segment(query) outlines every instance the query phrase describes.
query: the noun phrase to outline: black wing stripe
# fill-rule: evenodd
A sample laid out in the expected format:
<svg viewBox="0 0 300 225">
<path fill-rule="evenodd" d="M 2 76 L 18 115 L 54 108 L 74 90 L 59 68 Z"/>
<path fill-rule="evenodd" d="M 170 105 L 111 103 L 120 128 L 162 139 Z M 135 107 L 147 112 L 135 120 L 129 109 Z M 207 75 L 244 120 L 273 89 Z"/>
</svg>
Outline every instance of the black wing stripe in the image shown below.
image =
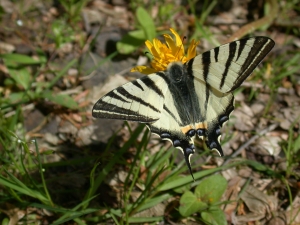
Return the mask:
<svg viewBox="0 0 300 225">
<path fill-rule="evenodd" d="M 247 41 L 248 40 L 241 40 L 239 43 L 238 54 L 236 60 L 237 62 L 238 60 L 242 54 L 243 51 L 246 45 Z"/>
<path fill-rule="evenodd" d="M 157 94 L 162 97 L 164 97 L 164 95 L 160 89 L 158 87 L 153 80 L 146 76 L 141 79 L 139 80 L 141 81 L 149 88 L 151 89 Z"/>
<path fill-rule="evenodd" d="M 157 72 L 156 75 L 157 75 L 161 78 L 169 85 L 170 84 L 170 80 L 169 79 L 165 74 L 164 72 Z"/>
<path fill-rule="evenodd" d="M 142 99 L 129 93 L 125 88 L 121 87 L 120 87 L 116 89 L 117 93 L 118 91 L 119 93 L 127 98 L 140 103 L 141 104 L 150 108 L 154 111 L 160 113 L 160 110 L 156 108 L 152 105 L 150 103 L 146 102 Z"/>
<path fill-rule="evenodd" d="M 208 83 L 207 82 L 207 77 L 209 73 L 209 68 L 211 61 L 211 51 L 210 51 L 203 53 L 202 63 L 203 61 L 203 76 L 206 83 L 205 88 L 205 97 L 206 95 L 204 106 L 205 111 L 207 111 L 207 107 L 209 99 L 209 89 L 210 87 Z M 207 119 L 206 118 L 206 112 L 203 112 L 202 115 L 204 117 L 203 120 Z M 217 53 L 217 55 L 219 51 L 218 49 Z M 216 50 L 215 53 L 216 55 Z"/>
<path fill-rule="evenodd" d="M 237 79 L 233 86 L 231 90 L 233 90 L 240 86 L 243 81 L 250 75 L 257 66 L 263 59 L 271 50 L 274 47 L 275 43 L 273 40 L 265 37 L 256 37 L 254 43 L 250 45 L 252 46 L 251 49 L 240 70 L 240 73 L 242 73 Z M 247 39 L 244 44 L 247 45 Z"/>
<path fill-rule="evenodd" d="M 120 95 L 117 94 L 113 91 L 109 92 L 106 96 L 108 96 L 114 99 L 115 99 L 119 100 L 123 102 L 130 103 L 130 101 L 128 101 L 120 96 Z"/>
<path fill-rule="evenodd" d="M 132 110 L 116 106 L 116 105 L 109 103 L 106 102 L 100 99 L 95 105 L 96 108 L 101 108 L 98 110 L 94 110 L 92 111 L 93 117 L 102 118 L 114 119 L 115 118 L 115 114 L 117 114 L 119 119 L 129 119 L 133 121 L 141 121 L 141 119 L 142 117 L 145 121 L 147 118 L 143 115 L 139 114 L 138 112 L 132 111 Z M 105 106 L 105 111 L 102 111 L 101 109 L 104 104 Z M 120 115 L 124 115 L 123 117 Z"/>
<path fill-rule="evenodd" d="M 208 51 L 202 54 L 203 73 L 203 77 L 205 82 L 207 82 L 207 78 L 209 73 L 209 69 L 211 62 L 211 51 Z"/>
<path fill-rule="evenodd" d="M 210 95 L 210 90 L 209 92 L 210 88 L 210 87 L 208 83 L 206 83 L 205 95 L 206 97 L 204 105 L 204 108 L 207 112 L 208 103 Z M 206 120 L 206 114 L 205 112 L 204 117 L 203 119 Z"/>
<path fill-rule="evenodd" d="M 254 43 L 248 56 L 241 68 L 241 71 L 246 71 L 244 72 L 248 74 L 251 73 L 258 64 L 274 46 L 274 41 L 269 40 L 271 39 L 261 38 L 257 38 Z"/>
<path fill-rule="evenodd" d="M 177 120 L 177 119 L 174 114 L 170 111 L 168 107 L 167 107 L 164 103 L 163 108 L 176 122 Z"/>
<path fill-rule="evenodd" d="M 193 71 L 193 66 L 194 58 L 190 59 L 187 63 L 187 68 L 186 66 L 187 70 L 188 75 L 189 75 L 193 77 L 194 76 Z"/>
<path fill-rule="evenodd" d="M 219 88 L 222 89 L 223 85 L 224 87 L 225 82 L 228 72 L 229 69 L 236 52 L 237 43 L 235 42 L 231 42 L 229 45 L 229 55 L 225 65 L 225 69 L 222 75 L 220 86 Z"/>
<path fill-rule="evenodd" d="M 250 64 L 251 64 L 255 65 L 253 69 L 257 66 L 257 63 L 254 63 L 253 60 L 257 55 L 259 50 L 262 46 L 261 45 L 257 46 L 256 45 L 257 40 L 256 39 L 253 45 L 255 47 L 251 47 L 251 50 L 247 56 L 242 66 L 241 67 L 240 72 L 245 72 L 243 73 L 248 74 L 247 71 L 249 68 Z M 247 40 L 245 40 L 245 45 L 247 44 Z M 255 54 L 252 53 L 255 52 Z"/>
<path fill-rule="evenodd" d="M 137 80 L 135 80 L 131 83 L 134 85 L 140 89 L 140 90 L 144 91 L 144 88 L 139 84 Z"/>
<path fill-rule="evenodd" d="M 214 52 L 215 62 L 218 62 L 219 50 L 221 48 L 216 47 L 218 48 L 214 48 Z"/>
</svg>

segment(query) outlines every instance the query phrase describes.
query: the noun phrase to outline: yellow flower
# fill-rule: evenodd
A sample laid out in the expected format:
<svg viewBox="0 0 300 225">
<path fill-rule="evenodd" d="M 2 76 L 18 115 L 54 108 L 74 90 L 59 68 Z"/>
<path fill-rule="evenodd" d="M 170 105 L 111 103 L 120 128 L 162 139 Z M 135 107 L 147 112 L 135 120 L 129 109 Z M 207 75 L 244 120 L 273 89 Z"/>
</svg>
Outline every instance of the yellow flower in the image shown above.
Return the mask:
<svg viewBox="0 0 300 225">
<path fill-rule="evenodd" d="M 151 63 L 152 68 L 145 66 L 137 66 L 131 69 L 131 72 L 136 72 L 136 71 L 140 72 L 144 74 L 149 74 L 157 72 L 166 70 L 169 63 L 179 61 L 184 63 L 196 56 L 196 47 L 199 43 L 194 41 L 193 39 L 187 51 L 187 55 L 185 55 L 184 49 L 183 45 L 182 40 L 177 32 L 171 28 L 171 31 L 175 37 L 175 41 L 169 34 L 164 34 L 165 42 L 167 43 L 163 43 L 159 40 L 155 38 L 152 43 L 148 40 L 145 43 L 150 52 L 153 57 Z"/>
</svg>

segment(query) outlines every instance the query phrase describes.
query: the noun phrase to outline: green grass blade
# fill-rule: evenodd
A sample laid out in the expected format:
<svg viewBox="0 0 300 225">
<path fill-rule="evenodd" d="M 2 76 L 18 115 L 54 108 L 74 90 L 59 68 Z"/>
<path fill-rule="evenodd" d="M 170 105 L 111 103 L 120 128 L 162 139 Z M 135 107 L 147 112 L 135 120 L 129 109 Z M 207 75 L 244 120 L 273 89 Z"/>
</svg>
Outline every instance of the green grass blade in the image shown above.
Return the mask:
<svg viewBox="0 0 300 225">
<path fill-rule="evenodd" d="M 10 179 L 8 179 L 0 175 L 0 184 L 8 188 L 10 188 L 21 193 L 34 198 L 38 199 L 45 204 L 51 204 L 47 197 L 46 197 L 38 191 L 31 189 L 28 187 L 22 182 L 15 177 L 10 173 L 7 170 L 6 172 Z"/>
<path fill-rule="evenodd" d="M 61 77 L 63 77 L 72 66 L 77 63 L 77 59 L 74 59 L 72 60 L 58 73 L 56 75 L 47 86 L 47 90 L 51 89 Z"/>
</svg>

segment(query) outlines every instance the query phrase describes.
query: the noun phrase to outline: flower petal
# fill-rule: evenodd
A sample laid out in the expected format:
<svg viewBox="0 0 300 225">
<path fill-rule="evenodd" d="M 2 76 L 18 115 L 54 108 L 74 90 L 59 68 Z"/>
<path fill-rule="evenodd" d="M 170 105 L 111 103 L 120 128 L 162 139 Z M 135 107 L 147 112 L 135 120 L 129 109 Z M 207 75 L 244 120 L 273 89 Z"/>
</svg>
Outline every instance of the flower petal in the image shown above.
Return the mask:
<svg viewBox="0 0 300 225">
<path fill-rule="evenodd" d="M 196 56 L 196 48 L 199 42 L 192 41 L 187 51 L 187 55 L 186 56 L 182 40 L 179 35 L 175 30 L 171 28 L 170 30 L 175 38 L 168 34 L 164 34 L 165 42 L 166 43 L 162 43 L 159 39 L 154 38 L 151 43 L 148 39 L 145 43 L 147 47 L 152 55 L 152 59 L 151 64 L 152 68 L 144 66 L 137 66 L 131 69 L 132 72 L 137 71 L 145 74 L 149 74 L 154 73 L 160 71 L 165 71 L 170 63 L 178 61 L 184 63 Z"/>
<path fill-rule="evenodd" d="M 176 46 L 178 46 L 178 47 L 183 45 L 182 41 L 179 35 L 174 29 L 170 28 L 170 30 L 173 34 L 175 36 Z"/>
<path fill-rule="evenodd" d="M 145 66 L 135 66 L 137 67 L 133 67 L 130 72 L 139 72 L 145 74 L 149 74 L 157 72 L 155 69 Z"/>
<path fill-rule="evenodd" d="M 187 61 L 195 57 L 196 55 L 196 48 L 199 43 L 199 41 L 195 42 L 194 38 L 191 42 L 191 43 L 187 51 Z"/>
<path fill-rule="evenodd" d="M 154 40 L 153 38 L 153 44 L 155 49 L 159 55 L 158 56 L 159 58 L 161 54 L 163 54 L 161 51 L 161 47 L 162 49 L 163 45 L 160 40 L 155 38 Z"/>
<path fill-rule="evenodd" d="M 175 37 L 176 50 L 175 48 L 173 52 L 172 50 L 172 52 L 176 58 L 180 60 L 185 53 L 184 50 L 184 48 L 181 37 L 179 35 L 174 29 L 170 28 L 171 31 Z"/>
<path fill-rule="evenodd" d="M 153 44 L 148 40 L 145 42 L 145 44 L 152 55 L 154 57 L 159 57 L 160 55 L 156 50 Z"/>
<path fill-rule="evenodd" d="M 177 48 L 177 47 L 172 37 L 168 34 L 164 34 L 163 36 L 164 36 L 166 43 L 169 48 L 172 52 L 175 52 Z"/>
</svg>

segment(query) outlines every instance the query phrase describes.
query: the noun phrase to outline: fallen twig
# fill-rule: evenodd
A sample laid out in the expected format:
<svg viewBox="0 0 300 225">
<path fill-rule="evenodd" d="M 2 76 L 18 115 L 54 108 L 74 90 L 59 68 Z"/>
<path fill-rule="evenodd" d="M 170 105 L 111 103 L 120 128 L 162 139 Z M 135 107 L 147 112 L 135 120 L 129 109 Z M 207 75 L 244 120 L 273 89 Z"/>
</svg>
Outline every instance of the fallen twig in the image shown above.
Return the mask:
<svg viewBox="0 0 300 225">
<path fill-rule="evenodd" d="M 253 32 L 253 31 L 262 27 L 267 26 L 271 24 L 278 14 L 278 4 L 277 0 L 269 0 L 266 2 L 268 2 L 270 6 L 270 10 L 268 14 L 268 15 L 265 16 L 258 20 L 245 25 L 231 36 L 225 43 L 228 43 L 240 39 L 244 36 L 248 34 Z"/>
<path fill-rule="evenodd" d="M 276 124 L 272 124 L 268 127 L 262 130 L 257 134 L 251 138 L 245 143 L 238 148 L 234 153 L 229 156 L 229 158 L 224 161 L 223 165 L 225 165 L 234 157 L 235 157 L 241 153 L 241 151 L 248 147 L 251 144 L 260 137 L 271 131 L 273 131 L 278 125 L 278 123 L 274 123 Z"/>
</svg>

